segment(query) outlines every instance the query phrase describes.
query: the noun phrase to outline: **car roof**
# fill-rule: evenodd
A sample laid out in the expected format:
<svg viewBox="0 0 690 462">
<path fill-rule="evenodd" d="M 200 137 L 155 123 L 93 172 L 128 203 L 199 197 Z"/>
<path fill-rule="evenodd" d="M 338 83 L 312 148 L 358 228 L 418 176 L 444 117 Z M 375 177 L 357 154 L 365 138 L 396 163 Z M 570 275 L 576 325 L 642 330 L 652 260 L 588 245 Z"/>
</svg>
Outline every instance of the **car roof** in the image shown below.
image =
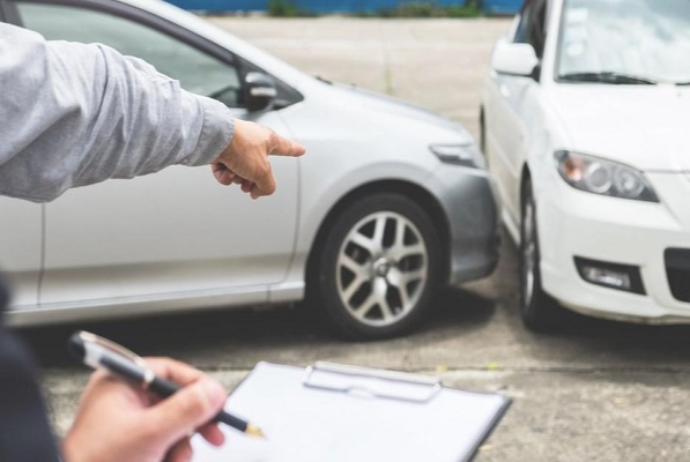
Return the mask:
<svg viewBox="0 0 690 462">
<path fill-rule="evenodd" d="M 181 26 L 193 32 L 198 35 L 218 44 L 274 74 L 278 77 L 294 85 L 298 85 L 294 80 L 301 81 L 306 75 L 301 71 L 243 40 L 226 30 L 194 14 L 172 5 L 162 0 L 96 0 L 102 3 L 116 3 L 128 5 L 149 12 Z M 81 0 L 69 0 L 76 3 Z"/>
<path fill-rule="evenodd" d="M 34 3 L 57 4 L 88 8 L 113 12 L 128 18 L 127 11 L 133 8 L 153 15 L 177 26 L 185 29 L 230 51 L 272 74 L 299 90 L 303 86 L 311 82 L 312 78 L 303 72 L 208 21 L 196 15 L 172 5 L 162 0 L 29 0 Z M 3 13 L 4 8 L 7 4 L 7 0 L 0 0 L 0 20 L 10 20 Z"/>
</svg>

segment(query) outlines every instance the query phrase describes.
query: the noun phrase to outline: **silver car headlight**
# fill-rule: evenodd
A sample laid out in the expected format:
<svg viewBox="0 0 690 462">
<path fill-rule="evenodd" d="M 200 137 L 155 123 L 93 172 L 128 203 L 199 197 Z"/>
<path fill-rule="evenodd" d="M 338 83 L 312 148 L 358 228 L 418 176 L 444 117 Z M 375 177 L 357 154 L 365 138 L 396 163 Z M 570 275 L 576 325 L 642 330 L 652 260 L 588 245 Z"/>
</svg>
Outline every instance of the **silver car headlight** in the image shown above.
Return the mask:
<svg viewBox="0 0 690 462">
<path fill-rule="evenodd" d="M 555 155 L 557 162 L 557 168 L 560 175 L 569 185 L 577 189 L 591 193 L 627 199 L 651 202 L 660 202 L 651 186 L 642 173 L 626 165 L 595 157 L 567 151 L 557 151 Z"/>
<path fill-rule="evenodd" d="M 433 144 L 429 146 L 432 153 L 436 155 L 442 162 L 457 165 L 475 168 L 484 168 L 484 163 L 482 155 L 474 141 L 461 144 Z"/>
</svg>

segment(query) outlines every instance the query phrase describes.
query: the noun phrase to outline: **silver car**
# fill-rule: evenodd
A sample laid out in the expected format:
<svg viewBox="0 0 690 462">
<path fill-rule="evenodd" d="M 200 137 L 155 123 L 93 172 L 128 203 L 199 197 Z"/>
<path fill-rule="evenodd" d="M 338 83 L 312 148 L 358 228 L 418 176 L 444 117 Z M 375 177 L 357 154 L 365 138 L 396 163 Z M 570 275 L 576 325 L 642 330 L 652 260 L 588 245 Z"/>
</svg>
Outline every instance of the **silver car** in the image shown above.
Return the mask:
<svg viewBox="0 0 690 462">
<path fill-rule="evenodd" d="M 16 290 L 8 320 L 13 325 L 30 325 L 200 309 L 296 302 L 308 298 L 342 333 L 355 338 L 381 338 L 413 329 L 433 307 L 434 296 L 444 287 L 487 276 L 497 264 L 497 203 L 481 154 L 470 135 L 462 127 L 430 113 L 383 96 L 313 78 L 199 18 L 158 0 L 42 0 L 0 2 L 0 17 L 38 31 L 48 38 L 103 43 L 151 62 L 161 72 L 177 78 L 186 89 L 216 98 L 231 107 L 238 117 L 262 123 L 306 145 L 308 154 L 300 160 L 273 158 L 278 190 L 273 196 L 252 202 L 235 189 L 218 186 L 207 168 L 170 167 L 159 174 L 72 190 L 45 206 L 0 197 L 3 224 L 0 228 L 0 259 Z"/>
</svg>

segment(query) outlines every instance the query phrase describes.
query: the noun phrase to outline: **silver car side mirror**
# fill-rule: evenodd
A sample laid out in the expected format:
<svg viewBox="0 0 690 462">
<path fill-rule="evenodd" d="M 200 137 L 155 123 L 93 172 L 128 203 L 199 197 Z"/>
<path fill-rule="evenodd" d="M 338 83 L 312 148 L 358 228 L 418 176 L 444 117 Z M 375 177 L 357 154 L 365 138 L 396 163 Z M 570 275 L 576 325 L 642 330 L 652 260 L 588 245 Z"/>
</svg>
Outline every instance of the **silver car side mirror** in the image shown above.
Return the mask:
<svg viewBox="0 0 690 462">
<path fill-rule="evenodd" d="M 259 72 L 248 72 L 245 78 L 246 90 L 246 97 L 247 109 L 252 112 L 272 109 L 277 95 L 277 90 L 274 81 L 269 75 Z"/>
</svg>

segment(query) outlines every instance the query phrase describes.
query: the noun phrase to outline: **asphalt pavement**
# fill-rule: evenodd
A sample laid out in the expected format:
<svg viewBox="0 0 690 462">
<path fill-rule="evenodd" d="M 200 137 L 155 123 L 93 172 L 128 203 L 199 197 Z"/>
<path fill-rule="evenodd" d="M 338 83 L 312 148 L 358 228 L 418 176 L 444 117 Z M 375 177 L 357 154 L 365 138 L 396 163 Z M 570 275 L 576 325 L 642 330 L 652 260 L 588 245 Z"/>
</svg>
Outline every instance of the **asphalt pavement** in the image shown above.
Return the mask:
<svg viewBox="0 0 690 462">
<path fill-rule="evenodd" d="M 79 395 L 89 375 L 66 358 L 64 344 L 70 332 L 79 326 L 103 334 L 145 355 L 168 355 L 187 361 L 211 374 L 232 389 L 259 360 L 300 365 L 320 360 L 440 375 L 445 385 L 480 391 L 496 391 L 514 398 L 514 404 L 493 435 L 483 445 L 476 460 L 480 462 L 584 461 L 635 462 L 690 461 L 690 326 L 652 327 L 602 321 L 576 316 L 563 331 L 548 335 L 531 334 L 520 325 L 517 303 L 517 262 L 515 246 L 504 238 L 501 263 L 491 278 L 440 294 L 436 311 L 430 320 L 411 336 L 381 342 L 353 343 L 338 339 L 325 325 L 298 306 L 164 316 L 146 319 L 26 330 L 21 333 L 35 349 L 42 364 L 46 392 L 56 430 L 62 434 L 70 424 Z M 308 19 L 229 18 L 212 18 L 219 25 L 311 73 L 398 96 L 462 122 L 476 135 L 480 90 L 493 40 L 510 27 L 506 19 L 438 20 L 391 20 L 332 18 Z"/>
</svg>

